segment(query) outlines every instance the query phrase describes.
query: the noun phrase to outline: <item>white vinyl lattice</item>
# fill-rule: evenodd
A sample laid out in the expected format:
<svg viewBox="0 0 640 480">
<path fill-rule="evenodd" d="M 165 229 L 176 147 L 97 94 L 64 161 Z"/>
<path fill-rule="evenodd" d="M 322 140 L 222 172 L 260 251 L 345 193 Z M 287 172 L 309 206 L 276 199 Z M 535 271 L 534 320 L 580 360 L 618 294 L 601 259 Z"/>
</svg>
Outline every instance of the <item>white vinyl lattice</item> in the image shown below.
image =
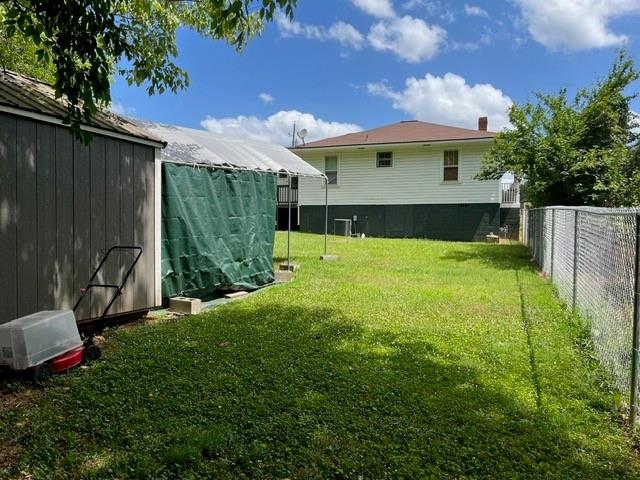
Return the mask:
<svg viewBox="0 0 640 480">
<path fill-rule="evenodd" d="M 560 298 L 564 300 L 569 308 L 573 307 L 583 320 L 589 332 L 603 368 L 608 372 L 617 388 L 624 393 L 629 393 L 631 382 L 632 335 L 635 298 L 634 294 L 636 269 L 636 223 L 640 210 L 630 209 L 618 209 L 547 207 L 547 208 L 524 210 L 523 217 L 525 233 L 524 240 L 532 256 L 557 288 Z"/>
</svg>

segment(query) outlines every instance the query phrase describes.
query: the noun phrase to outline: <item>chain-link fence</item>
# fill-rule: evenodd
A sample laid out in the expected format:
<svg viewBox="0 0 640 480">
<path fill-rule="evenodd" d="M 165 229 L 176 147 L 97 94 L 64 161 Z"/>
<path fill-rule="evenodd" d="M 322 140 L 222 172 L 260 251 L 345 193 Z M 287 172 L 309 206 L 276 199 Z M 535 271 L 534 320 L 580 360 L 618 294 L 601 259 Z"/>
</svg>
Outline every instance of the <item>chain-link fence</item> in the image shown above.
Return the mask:
<svg viewBox="0 0 640 480">
<path fill-rule="evenodd" d="M 638 324 L 638 296 L 640 209 L 611 209 L 584 207 L 548 207 L 522 210 L 523 240 L 537 263 L 558 289 L 559 296 L 585 320 L 601 363 L 622 393 L 631 394 L 632 420 L 637 414 L 637 388 L 638 364 L 637 335 L 634 342 L 634 332 Z"/>
</svg>

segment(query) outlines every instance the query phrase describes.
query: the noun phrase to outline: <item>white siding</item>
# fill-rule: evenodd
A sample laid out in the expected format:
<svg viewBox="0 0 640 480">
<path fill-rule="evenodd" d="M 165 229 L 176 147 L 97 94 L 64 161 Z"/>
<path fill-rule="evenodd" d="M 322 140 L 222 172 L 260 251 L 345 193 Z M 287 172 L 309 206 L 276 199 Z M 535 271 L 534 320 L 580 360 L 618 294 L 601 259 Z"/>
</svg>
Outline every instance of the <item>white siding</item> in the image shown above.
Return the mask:
<svg viewBox="0 0 640 480">
<path fill-rule="evenodd" d="M 441 146 L 388 148 L 360 150 L 322 151 L 297 152 L 299 156 L 318 169 L 324 172 L 324 157 L 328 155 L 339 155 L 339 174 L 338 185 L 329 185 L 329 205 L 375 205 L 481 203 L 500 203 L 500 181 L 478 181 L 473 178 L 480 168 L 483 155 L 490 147 L 490 143 L 482 144 L 478 143 Z M 322 205 L 325 201 L 324 183 L 316 179 L 300 178 L 299 205 Z M 459 150 L 459 183 L 443 183 L 443 154 L 444 150 Z M 376 151 L 393 151 L 393 168 L 376 168 Z"/>
</svg>

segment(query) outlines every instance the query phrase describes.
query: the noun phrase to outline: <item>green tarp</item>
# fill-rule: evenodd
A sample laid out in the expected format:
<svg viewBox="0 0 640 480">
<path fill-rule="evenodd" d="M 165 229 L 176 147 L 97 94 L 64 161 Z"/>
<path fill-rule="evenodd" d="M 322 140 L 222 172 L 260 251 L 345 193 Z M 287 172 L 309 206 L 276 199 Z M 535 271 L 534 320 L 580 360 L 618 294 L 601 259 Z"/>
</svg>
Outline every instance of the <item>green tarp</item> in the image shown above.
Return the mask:
<svg viewBox="0 0 640 480">
<path fill-rule="evenodd" d="M 162 169 L 162 286 L 164 299 L 179 295 L 210 299 L 219 290 L 255 289 L 274 281 L 273 255 L 275 228 L 277 178 L 274 174 L 249 171 L 229 171 L 164 163 Z"/>
</svg>

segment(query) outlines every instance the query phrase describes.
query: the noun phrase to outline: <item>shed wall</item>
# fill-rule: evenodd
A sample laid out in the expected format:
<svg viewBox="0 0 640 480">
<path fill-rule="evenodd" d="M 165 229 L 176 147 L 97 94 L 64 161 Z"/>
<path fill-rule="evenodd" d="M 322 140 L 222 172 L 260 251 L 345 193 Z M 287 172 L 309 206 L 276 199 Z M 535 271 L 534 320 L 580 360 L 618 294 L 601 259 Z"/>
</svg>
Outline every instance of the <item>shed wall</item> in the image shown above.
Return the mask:
<svg viewBox="0 0 640 480">
<path fill-rule="evenodd" d="M 43 309 L 71 309 L 106 249 L 116 244 L 142 245 L 143 254 L 124 290 L 124 295 L 116 301 L 109 314 L 117 314 L 146 309 L 155 306 L 155 260 L 154 199 L 156 185 L 154 179 L 154 148 L 95 134 L 90 145 L 86 146 L 74 139 L 66 128 L 0 112 L 0 324 Z M 99 316 L 106 299 L 105 292 L 97 292 L 87 296 L 76 315 L 79 321 Z M 132 257 L 122 254 L 106 265 L 105 272 L 99 280 L 118 283 Z"/>
</svg>

